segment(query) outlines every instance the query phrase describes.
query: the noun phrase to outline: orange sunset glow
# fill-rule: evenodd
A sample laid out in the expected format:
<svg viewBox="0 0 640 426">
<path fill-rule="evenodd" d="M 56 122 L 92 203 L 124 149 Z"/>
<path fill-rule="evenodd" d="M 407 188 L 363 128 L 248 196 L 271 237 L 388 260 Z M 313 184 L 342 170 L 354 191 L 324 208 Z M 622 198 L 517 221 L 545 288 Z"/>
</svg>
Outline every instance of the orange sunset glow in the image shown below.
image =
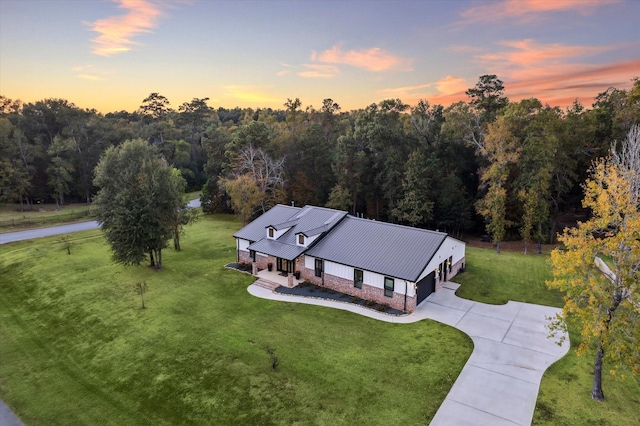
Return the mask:
<svg viewBox="0 0 640 426">
<path fill-rule="evenodd" d="M 150 92 L 160 92 L 176 106 L 195 97 L 209 97 L 212 107 L 281 107 L 287 98 L 300 98 L 304 105 L 320 105 L 323 98 L 333 98 L 345 109 L 358 109 L 392 96 L 414 106 L 421 98 L 445 105 L 468 98 L 464 93 L 484 74 L 495 74 L 504 82 L 506 95 L 512 100 L 534 97 L 553 106 L 565 107 L 577 100 L 589 107 L 595 96 L 612 86 L 623 89 L 631 87 L 633 78 L 640 75 L 640 30 L 635 20 L 640 14 L 640 2 L 628 0 L 523 0 L 428 2 L 399 1 L 389 2 L 223 2 L 164 0 L 133 0 L 30 2 L 3 0 L 0 4 L 0 95 L 29 102 L 47 98 L 64 98 L 83 108 L 94 108 L 103 113 L 119 110 L 135 110 Z"/>
</svg>

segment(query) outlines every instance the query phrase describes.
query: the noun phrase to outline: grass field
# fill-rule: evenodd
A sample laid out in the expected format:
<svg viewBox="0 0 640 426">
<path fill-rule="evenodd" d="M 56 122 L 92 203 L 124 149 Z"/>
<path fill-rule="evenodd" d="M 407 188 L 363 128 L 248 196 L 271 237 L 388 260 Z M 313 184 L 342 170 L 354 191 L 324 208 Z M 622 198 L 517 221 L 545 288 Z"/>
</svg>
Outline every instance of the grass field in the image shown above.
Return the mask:
<svg viewBox="0 0 640 426">
<path fill-rule="evenodd" d="M 547 256 L 531 254 L 526 255 L 515 252 L 503 252 L 499 255 L 491 248 L 484 249 L 473 247 L 467 247 L 466 252 L 465 272 L 455 277 L 454 281 L 462 284 L 456 294 L 461 297 L 489 304 L 503 304 L 510 300 L 559 307 L 563 306 L 562 294 L 556 291 L 550 291 L 546 288 L 545 281 L 552 278 L 551 271 Z"/>
<path fill-rule="evenodd" d="M 114 264 L 98 230 L 71 235 L 71 255 L 67 254 L 63 243 L 55 237 L 0 246 L 0 396 L 27 425 L 298 424 L 354 425 L 427 424 L 437 410 L 473 349 L 469 338 L 453 328 L 430 321 L 407 325 L 384 323 L 350 313 L 320 307 L 268 301 L 251 297 L 245 289 L 254 278 L 222 267 L 236 258 L 232 233 L 240 227 L 237 221 L 227 216 L 205 217 L 187 229 L 182 252 L 166 251 L 164 257 L 165 270 L 157 273 L 146 267 L 125 268 Z M 134 286 L 137 281 L 146 281 L 150 287 L 145 299 L 148 309 L 142 310 Z M 274 372 L 267 347 L 273 348 L 280 363 Z"/>
<path fill-rule="evenodd" d="M 19 211 L 19 205 L 8 203 L 0 203 L 0 233 L 40 227 L 53 226 L 62 223 L 71 223 L 92 220 L 90 206 L 84 203 L 78 203 L 63 205 L 57 211 L 55 204 L 39 205 L 35 205 L 33 210 Z"/>
<path fill-rule="evenodd" d="M 55 203 L 47 204 L 35 204 L 32 210 L 28 210 L 20 211 L 20 205 L 16 203 L 0 203 L 0 233 L 50 226 L 53 226 L 64 223 L 73 223 L 92 220 L 91 211 L 91 207 L 85 203 L 71 203 L 62 205 L 57 208 Z M 187 200 L 199 199 L 200 195 L 200 191 L 184 194 Z"/>
<path fill-rule="evenodd" d="M 603 388 L 606 399 L 603 403 L 591 399 L 594 353 L 590 352 L 581 357 L 577 356 L 575 351 L 579 344 L 580 334 L 572 331 L 570 335 L 572 348 L 568 354 L 549 368 L 544 374 L 532 424 L 541 425 L 637 425 L 640 417 L 640 384 L 637 378 L 630 377 L 625 380 L 609 375 L 605 364 L 603 379 Z M 551 266 L 548 261 L 548 257 L 514 252 L 503 252 L 497 255 L 492 248 L 481 248 L 467 247 L 466 258 L 466 271 L 453 279 L 462 284 L 456 294 L 461 297 L 492 304 L 502 304 L 510 300 L 553 306 L 562 307 L 563 301 L 561 293 L 548 291 L 543 281 L 551 278 Z"/>
</svg>

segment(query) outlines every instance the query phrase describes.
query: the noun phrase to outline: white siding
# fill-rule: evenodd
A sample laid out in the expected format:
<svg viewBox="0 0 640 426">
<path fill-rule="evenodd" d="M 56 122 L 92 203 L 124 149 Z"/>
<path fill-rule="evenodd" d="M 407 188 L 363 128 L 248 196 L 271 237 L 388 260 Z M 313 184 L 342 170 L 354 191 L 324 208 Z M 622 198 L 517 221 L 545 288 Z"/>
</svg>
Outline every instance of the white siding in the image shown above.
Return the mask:
<svg viewBox="0 0 640 426">
<path fill-rule="evenodd" d="M 238 238 L 237 240 L 238 242 L 238 249 L 244 251 L 248 251 L 248 246 L 250 245 L 250 241 Z"/>
<path fill-rule="evenodd" d="M 465 257 L 465 250 L 466 244 L 463 242 L 454 238 L 447 236 L 444 242 L 431 260 L 418 279 L 418 281 L 426 276 L 431 272 L 437 269 L 441 263 L 451 257 L 453 257 L 453 264 Z"/>
<path fill-rule="evenodd" d="M 320 234 L 308 237 L 306 235 L 304 238 L 304 244 L 299 244 L 299 235 L 301 234 L 296 234 L 295 238 L 296 242 L 296 245 L 300 247 L 308 247 L 314 240 L 318 238 Z"/>
<path fill-rule="evenodd" d="M 315 258 L 310 256 L 306 256 L 305 254 L 305 268 L 314 270 L 315 268 Z"/>
<path fill-rule="evenodd" d="M 268 228 L 265 228 L 266 236 L 268 239 L 276 240 L 279 238 L 291 228 L 284 228 L 286 229 L 276 230 L 274 227 L 273 229 L 274 233 L 274 237 L 273 238 L 269 237 L 269 231 L 270 227 L 266 227 Z"/>
<path fill-rule="evenodd" d="M 328 261 L 324 261 L 324 270 L 326 274 L 336 276 L 348 280 L 353 280 L 355 268 L 348 266 Z M 370 286 L 384 289 L 384 280 L 385 276 L 371 271 L 363 270 L 363 283 Z M 394 279 L 394 292 L 404 295 L 405 293 L 405 281 L 394 277 L 389 277 Z M 408 296 L 413 296 L 415 293 L 413 282 L 406 282 L 406 291 Z M 305 267 L 313 269 L 314 265 L 314 258 L 305 255 Z"/>
</svg>

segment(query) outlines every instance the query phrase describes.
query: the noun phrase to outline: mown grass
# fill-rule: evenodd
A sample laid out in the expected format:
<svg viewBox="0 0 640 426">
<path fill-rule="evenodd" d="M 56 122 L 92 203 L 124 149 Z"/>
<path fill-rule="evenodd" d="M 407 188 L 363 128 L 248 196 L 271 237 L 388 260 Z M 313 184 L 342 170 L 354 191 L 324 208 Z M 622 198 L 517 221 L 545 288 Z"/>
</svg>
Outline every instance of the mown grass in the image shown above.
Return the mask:
<svg viewBox="0 0 640 426">
<path fill-rule="evenodd" d="M 187 229 L 182 252 L 164 252 L 165 271 L 156 272 L 146 267 L 125 268 L 111 263 L 109 251 L 98 230 L 72 235 L 71 256 L 57 237 L 0 246 L 0 395 L 27 425 L 108 424 L 118 425 L 173 424 L 428 424 L 472 352 L 471 340 L 455 329 L 429 320 L 409 325 L 389 324 L 333 309 L 263 300 L 250 296 L 245 289 L 254 278 L 222 267 L 236 258 L 232 234 L 240 225 L 228 216 L 205 217 Z M 147 281 L 149 288 L 144 311 L 134 290 L 136 281 Z M 280 364 L 274 372 L 266 347 L 274 348 Z"/>
<path fill-rule="evenodd" d="M 91 209 L 87 204 L 81 203 L 68 204 L 61 206 L 56 210 L 55 204 L 49 205 L 35 205 L 33 210 L 19 211 L 19 205 L 6 203 L 0 203 L 0 233 L 57 225 L 63 223 L 74 223 L 92 220 Z"/>
<path fill-rule="evenodd" d="M 594 352 L 590 352 L 581 357 L 576 356 L 576 350 L 580 342 L 580 332 L 573 330 L 570 332 L 571 346 L 570 352 L 546 371 L 542 380 L 533 421 L 537 425 L 637 425 L 640 417 L 640 386 L 637 378 L 629 377 L 625 380 L 608 374 L 609 368 L 605 365 L 603 377 L 603 388 L 606 399 L 603 403 L 591 400 L 591 388 L 593 377 Z M 462 284 L 456 294 L 461 297 L 486 303 L 501 304 L 511 300 L 559 307 L 563 306 L 562 294 L 546 288 L 544 281 L 552 278 L 549 256 L 504 252 L 497 254 L 490 248 L 486 249 L 467 247 L 465 272 L 455 277 L 453 280 Z"/>
<path fill-rule="evenodd" d="M 593 378 L 594 353 L 590 352 L 580 357 L 576 356 L 576 350 L 580 343 L 580 333 L 571 331 L 571 349 L 568 354 L 549 368 L 543 377 L 538 397 L 532 424 L 554 426 L 592 425 L 629 426 L 638 425 L 640 417 L 640 382 L 638 377 L 634 377 L 629 374 L 626 379 L 610 375 L 606 363 L 603 371 L 603 391 L 605 395 L 605 401 L 601 402 L 596 401 L 591 398 L 591 389 Z"/>
<path fill-rule="evenodd" d="M 455 277 L 454 281 L 462 284 L 456 294 L 461 297 L 489 304 L 503 304 L 510 300 L 556 307 L 563 307 L 562 293 L 556 291 L 549 291 L 544 282 L 552 278 L 550 266 L 548 262 L 549 256 L 530 254 L 526 255 L 512 252 L 504 252 L 497 254 L 495 250 L 472 247 L 467 247 L 466 252 L 465 272 Z"/>
<path fill-rule="evenodd" d="M 63 224 L 82 222 L 86 221 L 93 220 L 91 206 L 85 203 L 71 203 L 58 206 L 54 203 L 48 204 L 35 204 L 32 210 L 26 210 L 26 204 L 24 211 L 20 211 L 20 205 L 16 203 L 0 203 L 0 233 L 12 232 L 20 230 L 38 228 Z M 187 200 L 200 199 L 200 191 L 196 191 L 184 194 Z"/>
</svg>

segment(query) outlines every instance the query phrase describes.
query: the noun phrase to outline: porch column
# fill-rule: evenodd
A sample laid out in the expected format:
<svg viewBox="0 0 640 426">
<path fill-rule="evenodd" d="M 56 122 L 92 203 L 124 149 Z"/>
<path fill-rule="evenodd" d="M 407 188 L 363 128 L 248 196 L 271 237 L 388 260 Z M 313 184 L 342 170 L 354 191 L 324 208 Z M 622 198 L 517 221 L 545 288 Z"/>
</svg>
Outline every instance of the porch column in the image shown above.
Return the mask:
<svg viewBox="0 0 640 426">
<path fill-rule="evenodd" d="M 293 274 L 289 272 L 287 277 L 288 281 L 288 286 L 289 288 L 293 288 L 294 286 L 294 279 Z"/>
<path fill-rule="evenodd" d="M 258 267 L 256 262 L 254 260 L 252 263 L 252 275 L 257 276 L 258 274 Z"/>
</svg>

